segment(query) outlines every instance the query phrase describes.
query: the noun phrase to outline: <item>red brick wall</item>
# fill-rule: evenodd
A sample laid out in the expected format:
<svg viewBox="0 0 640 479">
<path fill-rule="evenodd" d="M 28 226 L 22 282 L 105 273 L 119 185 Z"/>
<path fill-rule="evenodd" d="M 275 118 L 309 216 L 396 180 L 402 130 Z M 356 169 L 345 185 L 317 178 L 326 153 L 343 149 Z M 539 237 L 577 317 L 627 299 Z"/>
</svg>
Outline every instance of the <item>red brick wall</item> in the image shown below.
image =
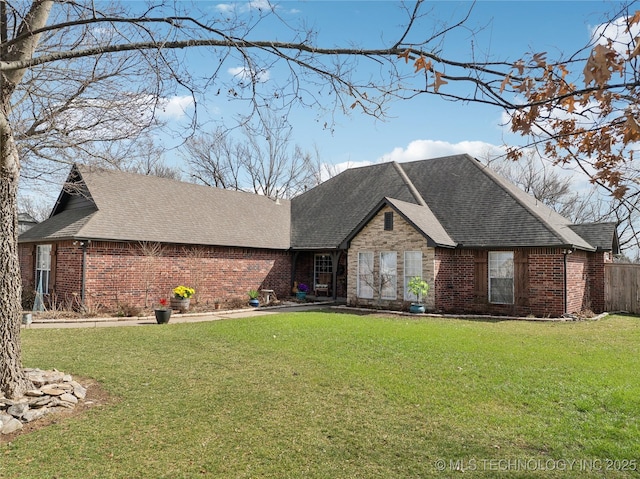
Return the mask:
<svg viewBox="0 0 640 479">
<path fill-rule="evenodd" d="M 520 305 L 496 305 L 488 303 L 487 297 L 477 297 L 474 291 L 474 252 L 470 250 L 437 249 L 435 261 L 436 281 L 436 308 L 441 311 L 455 313 L 479 313 L 546 316 L 558 317 L 565 313 L 564 250 L 556 248 L 533 248 L 526 250 L 528 258 L 526 291 L 516 291 L 516 297 L 520 294 L 524 299 Z M 598 312 L 604 311 L 604 264 L 610 256 L 605 253 L 596 253 L 576 251 L 566 256 L 567 292 L 566 297 L 567 305 L 566 312 L 575 313 L 587 310 Z"/>
<path fill-rule="evenodd" d="M 558 317 L 564 315 L 564 256 L 561 249 L 553 248 L 538 248 L 529 250 L 529 298 L 530 314 L 537 316 L 545 316 Z"/>
<path fill-rule="evenodd" d="M 456 250 L 441 248 L 436 248 L 434 261 L 435 295 L 435 306 L 437 311 L 456 313 L 463 312 L 481 311 L 485 308 L 478 305 L 474 298 L 474 253 L 470 250 Z"/>
<path fill-rule="evenodd" d="M 605 311 L 605 274 L 604 267 L 605 263 L 609 263 L 613 262 L 611 253 L 607 252 L 598 252 L 594 253 L 590 253 L 588 257 L 588 268 L 590 303 L 590 308 L 593 312 L 598 313 Z"/>
<path fill-rule="evenodd" d="M 273 289 L 279 297 L 288 297 L 290 293 L 291 255 L 286 251 L 260 250 L 226 247 L 197 247 L 185 245 L 164 245 L 160 255 L 145 255 L 140 245 L 135 243 L 92 242 L 86 251 L 85 303 L 90 307 L 104 307 L 113 308 L 120 304 L 143 307 L 151 307 L 162 297 L 170 298 L 173 287 L 184 285 L 197 289 L 193 302 L 203 304 L 235 299 L 248 299 L 247 293 L 248 289 Z M 56 250 L 54 288 L 58 299 L 66 302 L 81 294 L 82 247 L 71 242 L 57 243 Z M 23 283 L 34 282 L 34 272 L 32 246 L 22 244 L 19 249 Z"/>
<path fill-rule="evenodd" d="M 192 301 L 205 304 L 236 299 L 247 299 L 247 291 L 251 289 L 273 289 L 279 297 L 287 297 L 290 286 L 291 256 L 285 251 L 260 250 L 226 247 L 200 247 L 173 245 L 163 245 L 161 255 L 144 255 L 139 245 L 133 244 L 98 242 L 89 247 L 87 266 L 87 295 L 91 300 L 103 305 L 126 304 L 141 306 L 151 306 L 162 297 L 171 297 L 171 290 L 178 285 L 193 287 L 197 292 Z"/>
<path fill-rule="evenodd" d="M 586 310 L 591 309 L 590 286 L 591 281 L 589 277 L 589 260 L 588 253 L 583 251 L 576 251 L 567 255 L 567 302 L 566 313 L 578 313 Z"/>
<path fill-rule="evenodd" d="M 31 244 L 19 244 L 18 246 L 19 262 L 21 274 L 22 285 L 24 289 L 34 289 L 35 277 L 35 245 Z"/>
<path fill-rule="evenodd" d="M 55 257 L 55 261 L 52 257 L 52 288 L 55 293 L 56 299 L 64 308 L 70 309 L 81 305 L 82 281 L 82 246 L 77 242 L 68 241 L 57 243 L 52 253 Z"/>
</svg>

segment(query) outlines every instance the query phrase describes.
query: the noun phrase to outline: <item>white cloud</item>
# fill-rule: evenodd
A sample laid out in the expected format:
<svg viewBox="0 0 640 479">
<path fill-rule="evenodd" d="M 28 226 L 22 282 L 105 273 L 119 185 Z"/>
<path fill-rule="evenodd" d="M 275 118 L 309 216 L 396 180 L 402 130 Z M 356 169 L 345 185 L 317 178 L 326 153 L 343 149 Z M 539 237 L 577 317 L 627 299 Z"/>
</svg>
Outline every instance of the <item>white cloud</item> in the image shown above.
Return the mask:
<svg viewBox="0 0 640 479">
<path fill-rule="evenodd" d="M 248 3 L 248 7 L 251 9 L 267 10 L 271 10 L 274 8 L 268 0 L 253 0 L 249 2 Z"/>
<path fill-rule="evenodd" d="M 322 182 L 346 170 L 360 167 L 369 166 L 375 163 L 379 163 L 395 161 L 400 163 L 435 158 L 452 155 L 465 153 L 480 160 L 486 160 L 488 156 L 492 157 L 497 156 L 504 155 L 506 150 L 502 147 L 479 141 L 465 141 L 454 144 L 442 141 L 428 140 L 414 140 L 408 144 L 406 148 L 400 147 L 394 148 L 391 152 L 384 154 L 375 161 L 350 161 L 333 164 L 327 164 L 323 165 L 321 176 L 322 176 Z"/>
<path fill-rule="evenodd" d="M 634 39 L 640 35 L 640 24 L 634 24 L 629 29 L 627 17 L 621 17 L 608 23 L 602 24 L 592 28 L 591 35 L 592 39 L 595 43 L 606 44 L 610 39 L 613 43 L 613 48 L 619 53 L 625 55 L 629 49 L 633 50 L 635 43 Z"/>
<path fill-rule="evenodd" d="M 159 102 L 160 111 L 159 112 L 159 116 L 163 118 L 169 118 L 178 119 L 184 117 L 187 110 L 193 106 L 193 98 L 190 96 L 173 96 L 175 97 L 166 98 Z"/>
<path fill-rule="evenodd" d="M 223 13 L 228 13 L 233 11 L 234 7 L 232 4 L 217 4 L 215 7 L 215 9 Z"/>
<path fill-rule="evenodd" d="M 275 5 L 271 4 L 269 0 L 251 0 L 251 1 L 240 3 L 221 3 L 216 5 L 215 9 L 223 13 L 232 13 L 230 12 L 245 13 L 249 12 L 252 10 L 259 10 L 263 12 L 268 11 L 274 10 L 279 7 Z"/>
<path fill-rule="evenodd" d="M 400 162 L 407 162 L 465 153 L 470 155 L 479 159 L 483 159 L 488 155 L 499 155 L 504 154 L 504 148 L 484 142 L 478 141 L 463 141 L 455 144 L 443 141 L 429 140 L 414 140 L 405 147 L 397 147 L 390 152 L 381 156 L 378 161 L 383 162 L 393 161 Z"/>
</svg>

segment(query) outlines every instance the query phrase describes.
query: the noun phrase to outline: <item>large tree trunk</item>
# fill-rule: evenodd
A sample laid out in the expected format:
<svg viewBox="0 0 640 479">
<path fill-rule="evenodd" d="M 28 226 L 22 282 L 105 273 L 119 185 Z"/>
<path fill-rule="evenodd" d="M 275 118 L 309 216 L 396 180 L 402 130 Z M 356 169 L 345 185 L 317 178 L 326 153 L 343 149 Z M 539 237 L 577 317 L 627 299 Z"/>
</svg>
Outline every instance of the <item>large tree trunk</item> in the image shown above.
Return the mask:
<svg viewBox="0 0 640 479">
<path fill-rule="evenodd" d="M 20 322 L 21 324 L 21 279 L 17 246 L 17 194 L 19 179 L 19 167 L 18 154 L 5 113 L 0 111 L 0 230 L 0 262 L 1 266 L 0 283 L 0 392 L 9 398 L 21 396 L 30 385 L 23 373 L 21 363 Z"/>
<path fill-rule="evenodd" d="M 20 160 L 10 124 L 9 115 L 11 108 L 11 95 L 24 76 L 25 70 L 13 70 L 0 73 L 0 267 L 0 392 L 10 398 L 21 396 L 31 385 L 24 375 L 21 364 L 20 324 L 21 320 L 21 296 L 22 290 L 17 241 L 17 194 L 20 170 Z M 41 36 L 28 34 L 45 26 L 53 4 L 53 0 L 33 0 L 30 10 L 23 20 L 17 32 L 17 41 L 7 48 L 0 49 L 0 60 L 24 60 L 31 59 Z M 0 36 L 3 43 L 7 41 L 7 21 L 4 1 L 0 13 Z"/>
</svg>

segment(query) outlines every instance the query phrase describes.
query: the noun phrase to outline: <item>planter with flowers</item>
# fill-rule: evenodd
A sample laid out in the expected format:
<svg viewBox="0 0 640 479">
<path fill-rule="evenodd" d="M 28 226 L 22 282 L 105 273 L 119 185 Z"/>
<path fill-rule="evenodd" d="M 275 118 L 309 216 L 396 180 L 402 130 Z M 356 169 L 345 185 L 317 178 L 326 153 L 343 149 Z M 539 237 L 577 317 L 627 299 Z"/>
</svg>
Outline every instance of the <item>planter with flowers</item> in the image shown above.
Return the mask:
<svg viewBox="0 0 640 479">
<path fill-rule="evenodd" d="M 306 284 L 302 283 L 299 283 L 297 287 L 296 298 L 303 301 L 306 300 L 306 296 L 309 290 L 309 288 Z"/>
<path fill-rule="evenodd" d="M 177 310 L 181 313 L 185 313 L 189 309 L 191 296 L 195 293 L 195 289 L 184 286 L 179 286 L 173 289 L 173 295 L 174 295 L 171 299 L 171 307 Z"/>
<path fill-rule="evenodd" d="M 168 308 L 167 307 L 168 302 L 166 298 L 161 298 L 159 301 L 159 306 L 154 309 L 156 320 L 158 324 L 165 324 L 169 322 L 172 313 L 172 309 Z"/>
</svg>

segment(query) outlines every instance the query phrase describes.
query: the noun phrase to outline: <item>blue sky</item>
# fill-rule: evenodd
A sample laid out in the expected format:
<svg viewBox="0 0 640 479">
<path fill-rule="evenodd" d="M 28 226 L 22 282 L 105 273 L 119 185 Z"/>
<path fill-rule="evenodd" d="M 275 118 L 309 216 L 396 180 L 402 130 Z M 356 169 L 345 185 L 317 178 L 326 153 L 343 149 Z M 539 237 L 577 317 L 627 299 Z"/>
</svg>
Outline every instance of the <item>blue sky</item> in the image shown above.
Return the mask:
<svg viewBox="0 0 640 479">
<path fill-rule="evenodd" d="M 503 118 L 499 109 L 481 105 L 446 101 L 431 95 L 412 100 L 396 103 L 391 108 L 387 119 L 383 121 L 373 119 L 355 110 L 348 116 L 337 116 L 334 132 L 325 131 L 313 110 L 297 110 L 291 117 L 294 124 L 293 141 L 309 151 L 317 148 L 322 161 L 342 168 L 387 160 L 407 161 L 464 152 L 478 156 L 491 147 L 524 142 L 521 138 L 512 135 L 501 125 Z M 488 1 L 478 0 L 465 25 L 467 29 L 447 37 L 442 46 L 444 56 L 454 59 L 467 60 L 471 50 L 497 60 L 517 60 L 528 52 L 547 52 L 550 58 L 571 54 L 586 45 L 594 28 L 615 12 L 616 2 L 586 1 Z M 278 14 L 292 24 L 303 22 L 317 28 L 319 45 L 328 47 L 337 45 L 384 46 L 397 37 L 402 28 L 405 16 L 398 1 L 312 1 L 274 1 Z M 423 21 L 425 35 L 429 34 L 434 21 L 451 24 L 463 18 L 472 2 L 441 1 L 424 3 L 423 11 L 429 12 L 429 21 Z M 238 105 L 218 97 L 208 109 L 223 118 L 231 116 Z M 212 3 L 211 7 L 220 12 L 230 9 L 247 12 L 261 2 Z M 284 38 L 288 32 L 270 31 L 272 37 Z"/>
</svg>

